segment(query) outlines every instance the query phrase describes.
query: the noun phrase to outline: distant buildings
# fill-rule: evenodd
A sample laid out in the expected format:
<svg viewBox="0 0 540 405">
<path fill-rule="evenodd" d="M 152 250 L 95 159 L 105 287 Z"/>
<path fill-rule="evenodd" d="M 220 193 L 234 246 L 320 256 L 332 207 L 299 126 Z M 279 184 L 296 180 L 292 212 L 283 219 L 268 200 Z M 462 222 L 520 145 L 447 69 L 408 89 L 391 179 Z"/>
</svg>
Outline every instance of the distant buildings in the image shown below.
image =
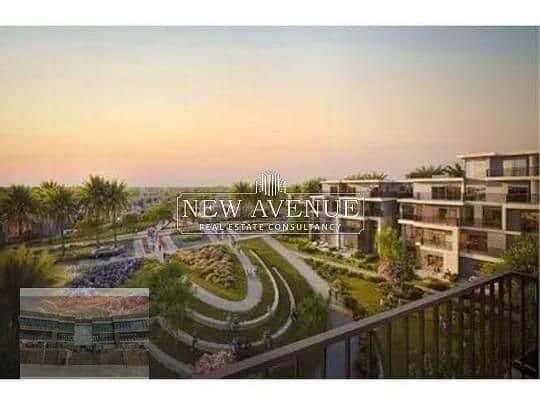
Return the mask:
<svg viewBox="0 0 540 405">
<path fill-rule="evenodd" d="M 375 235 L 384 226 L 397 226 L 404 242 L 414 253 L 417 271 L 421 274 L 434 276 L 455 275 L 470 276 L 485 262 L 499 262 L 504 253 L 523 233 L 538 233 L 539 198 L 539 151 L 510 153 L 486 153 L 457 156 L 464 162 L 464 178 L 438 177 L 397 181 L 355 181 L 339 180 L 322 182 L 322 193 L 311 199 L 363 198 L 365 206 L 365 215 L 350 216 L 342 212 L 335 218 L 314 218 L 313 221 L 339 221 L 342 225 L 340 232 L 322 235 L 312 234 L 311 238 L 325 246 L 354 251 L 372 252 L 376 250 Z M 350 231 L 364 229 L 356 235 Z"/>
</svg>

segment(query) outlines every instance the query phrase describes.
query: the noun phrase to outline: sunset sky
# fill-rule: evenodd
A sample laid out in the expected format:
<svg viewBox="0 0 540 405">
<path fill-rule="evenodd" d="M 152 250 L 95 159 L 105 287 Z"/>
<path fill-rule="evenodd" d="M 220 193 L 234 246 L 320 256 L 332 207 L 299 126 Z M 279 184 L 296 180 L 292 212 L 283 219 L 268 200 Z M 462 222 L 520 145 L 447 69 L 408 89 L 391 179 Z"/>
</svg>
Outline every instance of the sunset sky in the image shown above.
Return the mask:
<svg viewBox="0 0 540 405">
<path fill-rule="evenodd" d="M 453 162 L 457 153 L 538 149 L 538 28 L 530 28 L 166 28 L 0 28 L 0 185 L 15 183 L 35 184 L 49 177 L 68 184 L 79 183 L 90 173 L 116 177 L 132 185 L 200 185 L 227 184 L 239 179 L 254 180 L 260 172 L 271 169 L 279 171 L 288 183 L 315 176 L 334 178 L 360 171 L 383 170 L 396 179 L 417 165 Z"/>
</svg>

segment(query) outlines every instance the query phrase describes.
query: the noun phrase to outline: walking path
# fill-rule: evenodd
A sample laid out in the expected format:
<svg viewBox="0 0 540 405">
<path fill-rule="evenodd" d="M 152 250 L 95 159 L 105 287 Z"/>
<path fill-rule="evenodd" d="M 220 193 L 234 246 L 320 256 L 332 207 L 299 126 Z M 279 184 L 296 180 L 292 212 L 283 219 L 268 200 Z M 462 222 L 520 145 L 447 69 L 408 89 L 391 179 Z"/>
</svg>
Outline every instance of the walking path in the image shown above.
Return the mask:
<svg viewBox="0 0 540 405">
<path fill-rule="evenodd" d="M 258 275 L 252 275 L 254 266 L 244 252 L 237 248 L 233 249 L 241 264 L 244 270 L 247 281 L 247 293 L 245 298 L 240 301 L 231 301 L 217 296 L 197 284 L 194 288 L 195 295 L 202 301 L 212 306 L 231 312 L 246 312 L 253 308 L 256 304 L 260 302 L 262 295 L 262 284 Z"/>
<path fill-rule="evenodd" d="M 145 252 L 143 243 L 142 239 L 137 239 L 135 240 L 134 241 L 134 248 L 135 256 L 138 257 L 145 257 Z"/>
<path fill-rule="evenodd" d="M 322 295 L 325 299 L 329 297 L 329 284 L 323 279 L 308 265 L 299 257 L 276 240 L 270 236 L 264 236 L 263 238 L 265 242 L 285 258 L 307 281 L 315 292 Z"/>
<path fill-rule="evenodd" d="M 165 319 L 160 316 L 154 318 L 162 328 L 171 336 L 182 343 L 201 350 L 211 352 L 225 351 L 233 349 L 233 343 L 221 343 L 195 338 L 188 333 L 179 329 L 175 330 L 171 327 Z M 277 269 L 274 266 L 274 270 L 287 290 L 290 303 L 289 312 L 287 320 L 279 329 L 270 336 L 271 340 L 279 339 L 290 327 L 293 323 L 293 313 L 296 309 L 296 302 L 292 291 L 286 281 Z M 252 347 L 259 347 L 268 343 L 263 339 L 259 339 L 251 344 Z"/>
<path fill-rule="evenodd" d="M 161 237 L 164 245 L 165 245 L 165 251 L 168 253 L 173 253 L 177 251 L 179 249 L 178 248 L 172 239 L 170 235 L 165 235 Z"/>
<path fill-rule="evenodd" d="M 279 303 L 279 291 L 276 280 L 271 272 L 257 255 L 253 253 L 269 277 L 273 286 L 274 298 L 270 310 L 266 312 L 262 315 L 256 318 L 251 319 L 239 322 L 238 325 L 239 330 L 249 329 L 260 325 L 266 322 L 276 310 Z M 222 330 L 227 330 L 230 326 L 229 322 L 207 316 L 195 311 L 188 311 L 188 316 L 200 323 L 207 326 Z"/>
</svg>

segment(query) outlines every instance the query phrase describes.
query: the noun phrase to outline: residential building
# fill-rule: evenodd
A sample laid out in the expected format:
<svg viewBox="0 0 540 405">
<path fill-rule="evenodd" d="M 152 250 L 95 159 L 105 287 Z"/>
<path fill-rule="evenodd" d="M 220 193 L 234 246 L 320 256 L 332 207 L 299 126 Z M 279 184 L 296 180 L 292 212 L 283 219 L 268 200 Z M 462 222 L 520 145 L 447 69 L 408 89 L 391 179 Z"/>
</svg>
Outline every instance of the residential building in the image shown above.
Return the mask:
<svg viewBox="0 0 540 405">
<path fill-rule="evenodd" d="M 464 161 L 465 174 L 464 183 L 464 203 L 460 233 L 460 271 L 466 274 L 474 273 L 483 263 L 500 261 L 503 254 L 521 235 L 528 233 L 538 233 L 539 194 L 539 151 L 534 151 L 509 153 L 482 153 L 457 156 Z"/>
<path fill-rule="evenodd" d="M 485 262 L 500 262 L 505 251 L 520 237 L 525 233 L 537 233 L 539 208 L 538 201 L 538 151 L 511 153 L 483 153 L 457 156 L 464 161 L 464 178 L 434 178 L 409 180 L 413 189 L 412 198 L 399 199 L 401 233 L 404 241 L 415 253 L 417 271 L 429 275 L 456 275 L 467 277 L 476 274 Z"/>
<path fill-rule="evenodd" d="M 397 198 L 405 196 L 409 196 L 411 191 L 410 185 L 403 182 L 398 182 L 387 180 L 334 180 L 321 182 L 322 194 L 310 196 L 313 201 L 326 200 L 330 202 L 331 214 L 327 216 L 312 217 L 312 222 L 321 224 L 332 222 L 339 225 L 334 233 L 313 232 L 309 235 L 311 239 L 318 242 L 320 246 L 351 251 L 360 251 L 366 253 L 372 253 L 376 251 L 376 235 L 378 231 L 387 226 L 393 227 L 397 225 L 396 221 L 398 212 Z M 357 201 L 359 209 L 351 210 L 346 210 L 343 204 L 338 204 L 339 200 Z"/>
</svg>

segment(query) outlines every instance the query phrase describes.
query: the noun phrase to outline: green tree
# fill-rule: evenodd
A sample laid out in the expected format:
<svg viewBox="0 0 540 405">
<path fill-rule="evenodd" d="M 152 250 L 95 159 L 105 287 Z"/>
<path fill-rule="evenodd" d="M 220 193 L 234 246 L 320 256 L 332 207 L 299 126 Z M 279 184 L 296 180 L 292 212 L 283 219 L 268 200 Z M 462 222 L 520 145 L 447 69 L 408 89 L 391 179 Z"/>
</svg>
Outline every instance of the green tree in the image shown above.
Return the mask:
<svg viewBox="0 0 540 405">
<path fill-rule="evenodd" d="M 443 169 L 444 173 L 450 177 L 464 177 L 464 172 L 463 168 L 459 162 L 456 162 L 452 165 L 448 165 Z"/>
<path fill-rule="evenodd" d="M 166 203 L 161 203 L 151 207 L 147 209 L 143 216 L 144 220 L 156 223 L 162 221 L 168 221 L 172 219 L 172 214 L 171 207 Z"/>
<path fill-rule="evenodd" d="M 50 193 L 49 202 L 50 207 L 49 209 L 51 217 L 58 228 L 61 240 L 62 252 L 63 257 L 65 253 L 65 230 L 66 224 L 74 220 L 78 212 L 79 205 L 74 191 L 62 185 L 57 187 Z"/>
<path fill-rule="evenodd" d="M 389 280 L 398 282 L 408 280 L 412 276 L 412 272 L 408 252 L 400 239 L 396 229 L 389 227 L 385 227 L 378 232 L 376 239 L 379 257 L 381 262 L 379 266 L 379 271 L 380 275 Z"/>
<path fill-rule="evenodd" d="M 117 221 L 120 211 L 128 207 L 129 203 L 129 195 L 126 184 L 123 182 L 119 182 L 116 180 L 112 180 L 105 183 L 105 204 L 112 218 L 112 224 L 114 239 L 114 247 L 117 248 Z"/>
<path fill-rule="evenodd" d="M 356 173 L 345 177 L 345 180 L 384 180 L 387 178 L 387 174 L 383 172 L 373 171 L 372 172 L 362 173 Z"/>
<path fill-rule="evenodd" d="M 2 313 L 1 315 L 6 322 L 6 328 L 0 328 L 7 333 L 8 341 L 11 342 L 16 341 L 18 332 L 19 300 L 20 288 L 31 288 L 50 287 L 63 284 L 65 277 L 64 269 L 55 263 L 55 258 L 50 254 L 43 252 L 38 254 L 23 246 L 0 253 L 0 299 L 2 303 Z"/>
<path fill-rule="evenodd" d="M 434 176 L 443 175 L 445 174 L 444 168 L 440 165 L 436 166 L 432 165 L 422 166 L 413 170 L 404 176 L 409 179 L 416 178 L 430 178 Z"/>
<path fill-rule="evenodd" d="M 88 222 L 91 222 L 95 231 L 96 244 L 99 248 L 100 242 L 99 236 L 101 221 L 106 209 L 106 194 L 107 182 L 103 177 L 90 175 L 88 179 L 84 183 L 81 190 L 81 201 L 86 210 L 88 217 L 92 219 Z"/>
<path fill-rule="evenodd" d="M 254 189 L 250 183 L 243 181 L 239 181 L 230 185 L 229 191 L 231 194 L 231 201 L 237 201 L 242 200 L 240 207 L 240 217 L 245 218 L 249 212 L 248 208 L 248 204 L 254 204 L 256 199 L 259 197 L 255 194 Z"/>
<path fill-rule="evenodd" d="M 532 235 L 524 235 L 503 254 L 503 263 L 487 263 L 482 266 L 482 273 L 487 275 L 505 271 L 517 271 L 534 274 L 538 274 L 539 262 L 538 251 L 539 253 L 538 238 L 538 234 Z"/>
<path fill-rule="evenodd" d="M 38 205 L 36 197 L 32 191 L 31 188 L 23 185 L 11 185 L 7 190 L 3 208 L 5 211 L 6 218 L 8 221 L 12 220 L 16 222 L 17 228 L 18 239 L 22 241 L 24 226 L 29 223 L 38 210 Z"/>
<path fill-rule="evenodd" d="M 327 325 L 329 309 L 329 301 L 323 298 L 320 294 L 312 295 L 305 298 L 299 303 L 297 311 L 297 316 L 299 329 L 304 333 L 309 335 L 314 334 L 326 329 Z"/>
<path fill-rule="evenodd" d="M 316 194 L 320 193 L 322 190 L 321 185 L 321 181 L 322 181 L 326 180 L 324 178 L 318 177 L 319 178 L 315 178 L 309 179 L 304 181 L 301 185 L 302 192 L 309 195 Z"/>
<path fill-rule="evenodd" d="M 172 262 L 163 266 L 161 270 L 152 277 L 151 284 L 153 285 L 152 306 L 152 312 L 163 316 L 173 327 L 178 328 L 182 326 L 186 317 L 187 311 L 194 298 L 194 296 L 191 282 L 182 273 L 181 267 L 178 263 Z"/>
<path fill-rule="evenodd" d="M 48 181 L 42 181 L 36 193 L 39 204 L 38 209 L 39 214 L 47 224 L 49 240 L 49 243 L 52 243 L 52 238 L 56 225 L 53 216 L 52 208 L 51 203 L 51 196 L 58 186 L 58 184 L 53 180 Z"/>
</svg>

